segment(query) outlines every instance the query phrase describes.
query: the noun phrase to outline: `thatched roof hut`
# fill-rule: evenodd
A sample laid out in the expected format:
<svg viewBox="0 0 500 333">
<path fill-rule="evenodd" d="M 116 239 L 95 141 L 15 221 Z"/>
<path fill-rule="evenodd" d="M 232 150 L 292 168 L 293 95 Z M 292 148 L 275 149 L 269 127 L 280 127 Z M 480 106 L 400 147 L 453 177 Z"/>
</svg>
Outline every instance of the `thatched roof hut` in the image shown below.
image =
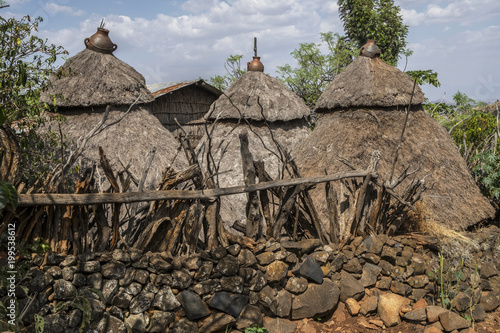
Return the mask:
<svg viewBox="0 0 500 333">
<path fill-rule="evenodd" d="M 141 104 L 152 102 L 154 98 L 146 87 L 144 77 L 132 67 L 117 58 L 112 54 L 100 53 L 87 48 L 67 60 L 52 78 L 49 87 L 41 98 L 41 102 L 53 105 L 55 100 L 59 110 L 63 111 L 69 108 L 96 107 L 110 105 L 129 105 L 135 102 Z"/>
<path fill-rule="evenodd" d="M 318 100 L 315 108 L 316 112 L 326 112 L 338 109 L 355 108 L 398 107 L 403 108 L 409 105 L 411 99 L 413 105 L 419 105 L 424 102 L 424 97 L 423 93 L 419 87 L 415 87 L 413 98 L 412 97 L 414 82 L 408 74 L 402 72 L 396 68 L 387 64 L 378 57 L 372 58 L 360 56 L 353 61 L 353 63 L 337 76 L 335 78 L 325 90 Z"/>
<path fill-rule="evenodd" d="M 297 119 L 303 119 L 310 115 L 310 111 L 301 99 L 294 93 L 285 87 L 283 83 L 277 79 L 258 71 L 249 71 L 232 84 L 227 90 L 211 107 L 207 117 L 209 120 L 222 119 L 244 119 L 254 121 L 281 122 L 286 121 L 291 121 Z"/>
<path fill-rule="evenodd" d="M 249 67 L 249 71 L 233 83 L 213 104 L 205 117 L 213 123 L 208 130 L 211 134 L 211 140 L 205 135 L 202 139 L 197 149 L 201 157 L 207 152 L 209 143 L 216 163 L 220 161 L 218 181 L 220 187 L 244 185 L 240 147 L 239 135 L 244 132 L 248 133 L 250 151 L 255 161 L 263 161 L 267 172 L 275 179 L 281 177 L 281 168 L 280 153 L 277 144 L 289 151 L 294 147 L 311 132 L 306 118 L 310 115 L 310 110 L 299 97 L 288 89 L 278 80 L 264 73 L 262 63 L 260 69 L 254 70 L 252 66 L 254 60 Z M 246 219 L 245 208 L 247 200 L 246 194 L 222 198 L 221 215 L 225 223 L 232 224 L 235 220 L 242 221 Z M 202 164 L 206 166 L 205 159 Z"/>
<path fill-rule="evenodd" d="M 412 98 L 414 83 L 410 76 L 387 64 L 377 57 L 372 58 L 360 56 L 332 81 L 318 101 L 316 108 L 318 118 L 316 127 L 309 137 L 295 150 L 294 156 L 303 176 L 312 176 L 323 175 L 326 171 L 330 174 L 352 171 L 345 161 L 361 169 L 368 167 L 372 152 L 378 150 L 381 154 L 378 171 L 382 179 L 387 179 L 391 169 L 395 148 L 398 144 L 406 114 L 405 110 L 411 104 L 408 122 L 402 146 L 400 150 L 395 175 L 401 174 L 404 168 L 411 165 L 411 171 L 420 166 L 419 170 L 414 176 L 420 179 L 424 178 L 428 188 L 423 194 L 422 200 L 419 206 L 426 221 L 434 221 L 447 228 L 455 230 L 462 230 L 494 215 L 494 210 L 475 183 L 465 162 L 459 153 L 455 143 L 444 129 L 425 113 L 421 105 L 425 98 L 421 90 L 417 85 Z M 324 197 L 324 189 L 318 187 L 311 193 L 322 220 L 327 221 L 327 209 Z M 339 183 L 335 183 L 340 202 L 345 202 L 348 190 Z M 347 221 L 349 217 L 341 215 L 347 212 L 343 210 L 338 213 Z M 408 185 L 408 179 L 401 187 Z"/>
<path fill-rule="evenodd" d="M 131 67 L 115 57 L 112 52 L 116 47 L 109 39 L 106 29 L 99 28 L 97 33 L 85 42 L 87 48 L 68 60 L 50 80 L 50 85 L 41 100 L 55 107 L 65 120 L 59 123 L 49 117 L 42 131 L 51 130 L 58 134 L 60 125 L 68 153 L 75 150 L 78 140 L 83 137 L 102 120 L 106 106 L 111 105 L 107 125 L 121 118 L 132 105 L 130 112 L 118 123 L 107 128 L 89 141 L 79 162 L 82 169 L 99 163 L 98 147 L 102 146 L 115 172 L 123 170 L 127 165 L 136 179 L 140 179 L 151 150 L 156 149 L 155 156 L 147 177 L 144 189 L 154 189 L 159 181 L 164 170 L 176 158 L 173 166 L 178 169 L 184 168 L 187 164 L 186 158 L 177 152 L 178 143 L 171 133 L 163 127 L 157 118 L 151 113 L 149 104 L 154 98 L 146 87 L 144 77 Z M 115 46 L 107 50 L 100 47 L 103 41 Z M 100 39 L 94 38 L 97 34 L 101 34 Z M 92 41 L 98 47 L 93 47 Z"/>
</svg>

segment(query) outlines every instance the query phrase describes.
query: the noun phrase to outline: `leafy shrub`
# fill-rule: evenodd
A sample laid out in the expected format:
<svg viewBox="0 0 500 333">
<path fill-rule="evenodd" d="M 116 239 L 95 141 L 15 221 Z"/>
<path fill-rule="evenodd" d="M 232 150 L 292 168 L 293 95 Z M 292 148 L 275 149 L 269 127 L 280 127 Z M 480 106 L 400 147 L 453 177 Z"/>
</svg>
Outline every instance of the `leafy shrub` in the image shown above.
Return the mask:
<svg viewBox="0 0 500 333">
<path fill-rule="evenodd" d="M 476 155 L 475 158 L 478 162 L 474 168 L 473 173 L 479 184 L 481 189 L 485 195 L 495 200 L 500 200 L 500 157 L 498 153 L 495 153 L 490 150 L 486 151 L 486 152 Z"/>
</svg>

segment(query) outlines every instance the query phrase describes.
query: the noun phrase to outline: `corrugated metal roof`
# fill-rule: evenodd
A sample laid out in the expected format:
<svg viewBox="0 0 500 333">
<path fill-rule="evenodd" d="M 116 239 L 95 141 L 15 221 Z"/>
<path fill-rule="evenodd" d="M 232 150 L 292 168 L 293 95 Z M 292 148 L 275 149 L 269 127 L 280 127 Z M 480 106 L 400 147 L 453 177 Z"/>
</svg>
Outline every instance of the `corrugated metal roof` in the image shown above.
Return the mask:
<svg viewBox="0 0 500 333">
<path fill-rule="evenodd" d="M 201 88 L 205 89 L 218 96 L 222 95 L 222 91 L 220 91 L 216 88 L 206 83 L 201 79 L 196 79 L 198 80 L 181 81 L 167 82 L 163 83 L 159 83 L 147 85 L 147 87 L 155 98 L 190 85 L 195 84 L 199 85 Z"/>
</svg>

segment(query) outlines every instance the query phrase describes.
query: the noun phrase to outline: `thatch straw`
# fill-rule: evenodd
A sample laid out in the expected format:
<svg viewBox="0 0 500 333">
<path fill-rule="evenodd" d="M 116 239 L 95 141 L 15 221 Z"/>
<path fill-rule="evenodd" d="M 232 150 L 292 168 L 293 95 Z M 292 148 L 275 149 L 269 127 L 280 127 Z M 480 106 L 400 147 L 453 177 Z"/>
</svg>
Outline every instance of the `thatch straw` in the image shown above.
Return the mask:
<svg viewBox="0 0 500 333">
<path fill-rule="evenodd" d="M 261 121 L 265 120 L 269 122 L 282 121 L 286 121 L 303 118 L 310 115 L 310 110 L 298 96 L 287 88 L 282 82 L 266 74 L 259 72 L 251 71 L 242 76 L 231 85 L 224 94 L 219 97 L 212 105 L 206 116 L 209 119 L 244 119 Z"/>
<path fill-rule="evenodd" d="M 297 119 L 293 121 L 269 123 L 269 128 L 261 123 L 255 123 L 250 126 L 246 122 L 236 123 L 225 121 L 216 123 L 212 136 L 212 150 L 215 162 L 220 161 L 219 171 L 220 175 L 216 179 L 221 187 L 244 185 L 240 147 L 239 133 L 248 132 L 249 148 L 254 161 L 264 161 L 266 171 L 274 179 L 278 179 L 282 173 L 282 165 L 278 149 L 272 137 L 285 149 L 289 150 L 296 146 L 310 134 L 309 124 L 304 120 Z M 235 220 L 244 221 L 246 217 L 245 208 L 247 201 L 247 194 L 243 194 L 221 198 L 221 218 L 227 225 L 231 225 Z M 200 143 L 197 150 L 202 157 L 208 148 L 207 137 L 205 136 Z M 202 160 L 203 169 L 206 169 L 206 160 Z"/>
<path fill-rule="evenodd" d="M 133 68 L 111 54 L 105 54 L 86 49 L 69 59 L 51 78 L 49 86 L 41 98 L 42 102 L 54 106 L 54 96 L 56 100 L 55 105 L 64 108 L 113 105 L 130 105 L 140 96 L 138 103 L 149 103 L 155 99 L 146 87 L 144 77 Z"/>
<path fill-rule="evenodd" d="M 403 145 L 400 151 L 396 168 L 396 175 L 400 174 L 405 166 L 411 165 L 411 171 L 420 166 L 420 170 L 414 175 L 420 179 L 424 178 L 429 189 L 423 193 L 423 201 L 424 219 L 435 221 L 452 230 L 462 230 L 494 215 L 495 211 L 476 185 L 465 162 L 459 153 L 455 144 L 446 131 L 421 109 L 410 113 Z M 359 109 L 333 112 L 320 115 L 316 127 L 309 137 L 293 152 L 303 177 L 323 175 L 326 169 L 330 174 L 352 170 L 339 159 L 345 159 L 359 168 L 365 168 L 370 164 L 371 153 L 375 150 L 380 150 L 382 158 L 379 164 L 379 173 L 385 180 L 389 177 L 395 148 L 398 144 L 406 113 L 394 108 L 381 110 L 373 109 Z M 318 187 L 311 193 L 322 220 L 327 221 L 327 209 L 324 199 L 324 188 Z M 398 187 L 403 188 L 408 184 L 408 180 Z M 339 184 L 335 183 L 336 190 L 340 194 Z"/>
<path fill-rule="evenodd" d="M 183 153 L 177 151 L 178 143 L 171 133 L 161 125 L 158 119 L 142 106 L 135 106 L 133 110 L 118 123 L 113 125 L 97 135 L 88 142 L 82 157 L 77 162 L 80 166 L 80 172 L 93 165 L 100 165 L 98 147 L 102 146 L 110 162 L 112 168 L 116 173 L 123 170 L 120 160 L 126 165 L 130 164 L 130 170 L 136 178 L 140 179 L 146 164 L 148 155 L 152 148 L 156 147 L 156 153 L 145 183 L 145 190 L 154 190 L 161 179 L 163 171 L 175 159 L 173 166 L 177 171 L 187 167 L 187 162 Z M 97 109 L 83 108 L 65 112 L 63 115 L 64 121 L 60 124 L 66 146 L 66 156 L 70 151 L 74 151 L 79 138 L 84 136 L 102 120 L 104 108 Z M 111 123 L 120 118 L 128 107 L 116 107 L 111 109 L 107 123 Z M 50 130 L 55 133 L 59 134 L 58 121 L 48 119 L 41 130 L 46 131 Z M 102 184 L 107 184 L 102 169 L 99 177 Z"/>
<path fill-rule="evenodd" d="M 334 79 L 319 98 L 315 108 L 316 112 L 323 112 L 336 109 L 344 108 L 408 106 L 410 102 L 414 84 L 413 79 L 407 74 L 402 72 L 398 69 L 387 64 L 378 57 L 372 58 L 361 56 L 356 59 L 341 73 Z M 417 105 L 424 102 L 424 96 L 420 88 L 417 85 L 412 101 L 412 105 Z"/>
</svg>

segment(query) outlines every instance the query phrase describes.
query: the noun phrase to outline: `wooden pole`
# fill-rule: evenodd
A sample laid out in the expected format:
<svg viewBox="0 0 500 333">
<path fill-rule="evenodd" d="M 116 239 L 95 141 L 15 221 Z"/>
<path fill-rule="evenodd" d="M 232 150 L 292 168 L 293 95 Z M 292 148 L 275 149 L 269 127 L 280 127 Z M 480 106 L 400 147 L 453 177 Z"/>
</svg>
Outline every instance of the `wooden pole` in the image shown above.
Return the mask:
<svg viewBox="0 0 500 333">
<path fill-rule="evenodd" d="M 226 188 L 219 188 L 203 190 L 174 190 L 113 193 L 55 194 L 54 193 L 38 194 L 20 194 L 18 207 L 57 205 L 79 205 L 142 202 L 144 201 L 179 200 L 192 200 L 196 199 L 207 200 L 212 200 L 217 197 L 259 191 L 286 186 L 293 186 L 303 184 L 311 185 L 331 181 L 336 181 L 341 179 L 357 177 L 364 177 L 370 174 L 376 179 L 377 174 L 369 171 L 356 171 L 352 172 L 344 173 L 316 177 L 298 178 L 266 182 L 247 186 L 237 186 Z"/>
<path fill-rule="evenodd" d="M 260 237 L 260 224 L 259 203 L 258 192 L 250 192 L 248 195 L 248 201 L 246 207 L 246 236 L 253 239 L 256 239 Z M 244 181 L 245 185 L 254 185 L 256 182 L 256 173 L 253 158 L 249 148 L 248 133 L 244 132 L 239 135 Z"/>
</svg>

